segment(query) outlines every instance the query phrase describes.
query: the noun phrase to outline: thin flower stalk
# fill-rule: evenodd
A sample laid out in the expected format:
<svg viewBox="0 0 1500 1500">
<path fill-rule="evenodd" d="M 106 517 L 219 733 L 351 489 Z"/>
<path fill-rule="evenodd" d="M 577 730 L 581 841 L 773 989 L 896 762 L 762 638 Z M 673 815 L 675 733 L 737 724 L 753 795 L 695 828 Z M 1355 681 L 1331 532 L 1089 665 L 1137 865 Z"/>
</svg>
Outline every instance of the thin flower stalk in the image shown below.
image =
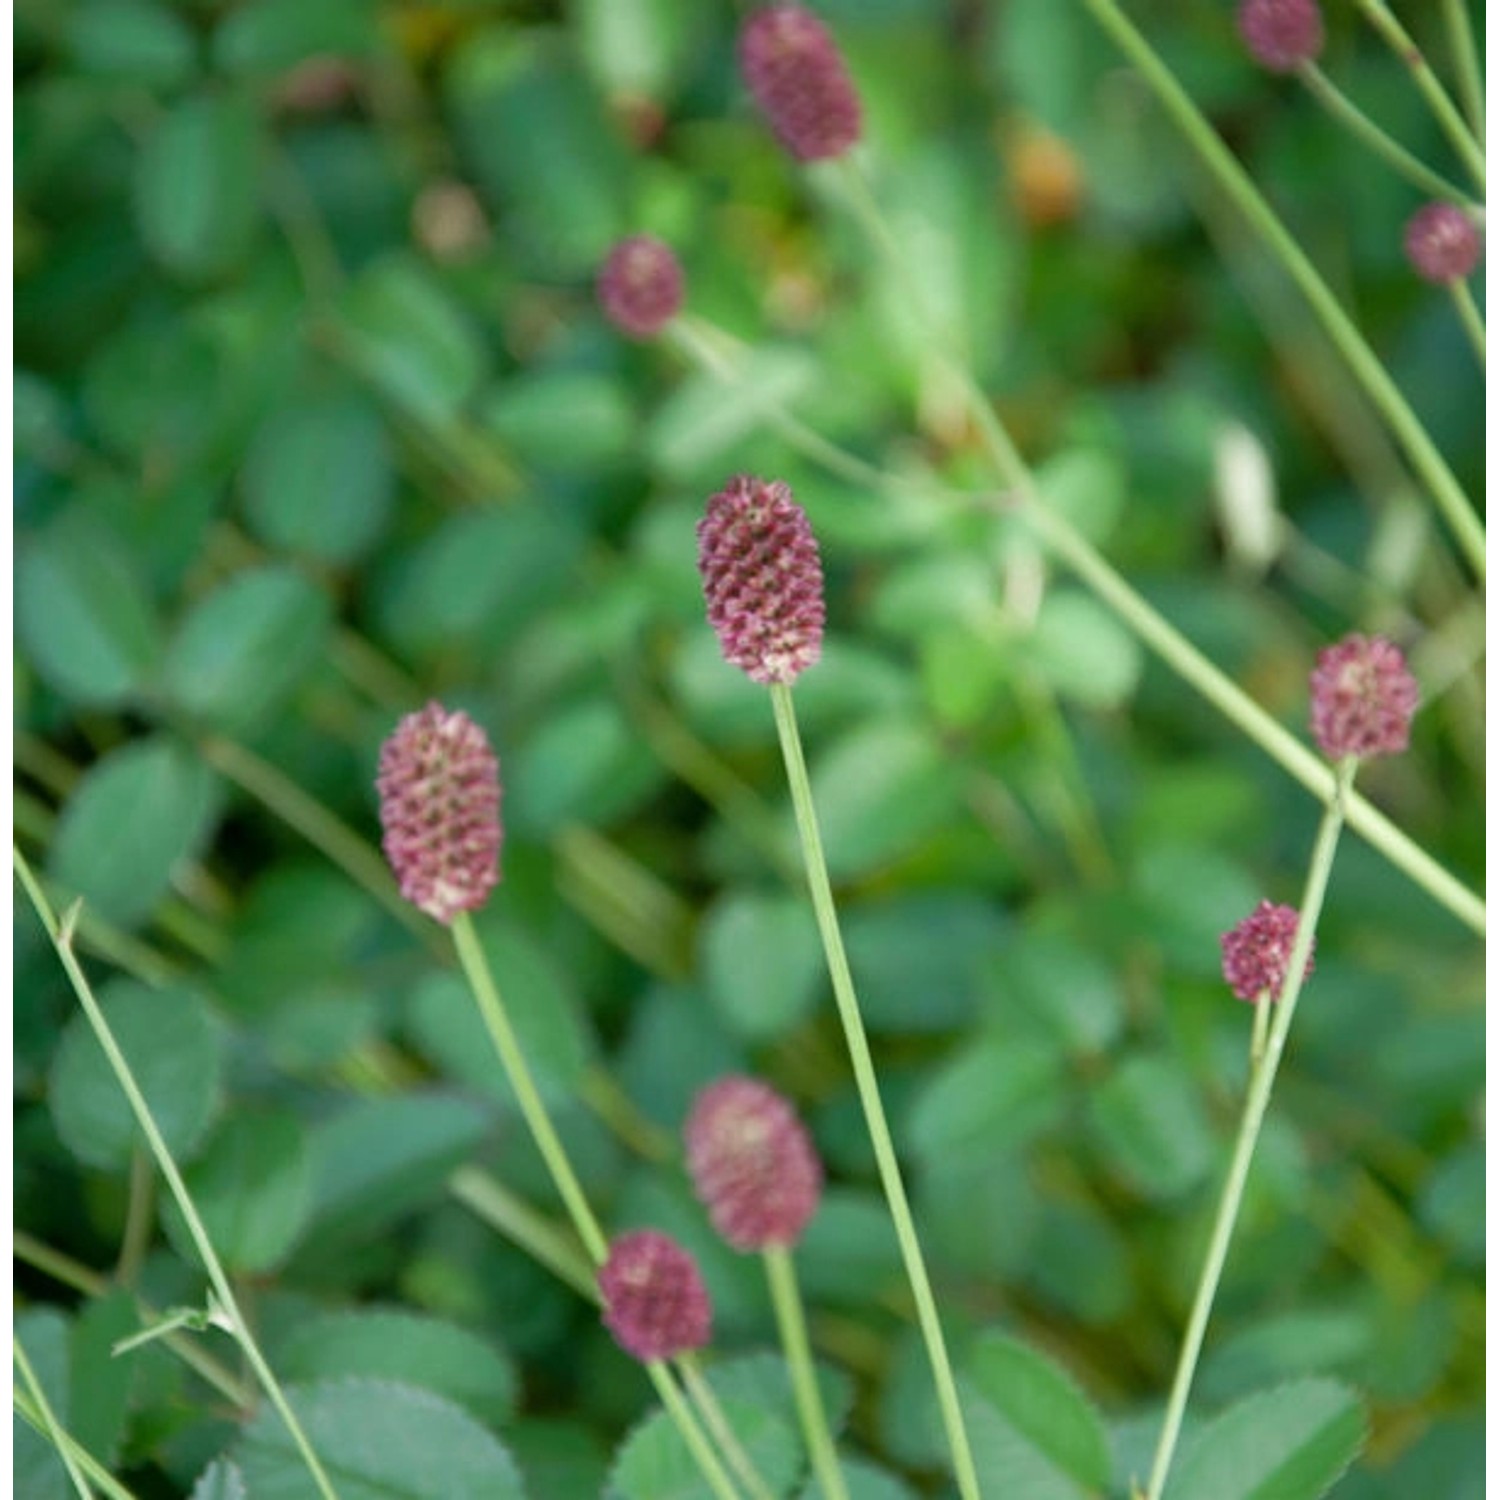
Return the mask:
<svg viewBox="0 0 1500 1500">
<path fill-rule="evenodd" d="M 1472 132 L 1477 140 L 1483 141 L 1485 136 L 1485 115 L 1484 86 L 1473 29 L 1464 0 L 1443 0 L 1444 18 L 1448 32 L 1461 94 Z"/>
<path fill-rule="evenodd" d="M 1206 1329 L 1239 1213 L 1252 1160 L 1304 980 L 1345 814 L 1345 803 L 1359 761 L 1351 756 L 1338 764 L 1334 787 L 1317 835 L 1301 904 L 1295 940 L 1262 1054 L 1252 1072 L 1237 1136 L 1188 1320 L 1146 1492 L 1146 1500 L 1161 1500 L 1179 1436 Z"/>
<path fill-rule="evenodd" d="M 92 1492 L 80 1469 L 75 1453 L 76 1444 L 62 1427 L 30 1362 L 19 1336 L 13 1330 L 13 1361 L 21 1375 L 41 1422 L 41 1429 L 59 1455 L 76 1494 L 83 1500 L 92 1500 Z"/>
<path fill-rule="evenodd" d="M 82 1008 L 129 1103 L 138 1124 L 178 1206 L 227 1325 L 287 1429 L 323 1500 L 337 1500 L 337 1495 L 307 1435 L 264 1356 L 235 1295 L 233 1288 L 178 1168 L 128 1062 L 120 1048 L 73 951 L 70 921 L 59 924 L 20 849 L 13 849 L 13 860 L 18 876 L 59 957 Z"/>
<path fill-rule="evenodd" d="M 1082 0 L 1139 71 L 1204 164 L 1299 287 L 1360 386 L 1374 404 L 1431 495 L 1476 578 L 1485 579 L 1485 529 L 1459 483 L 1422 424 L 1337 299 L 1245 171 L 1143 35 L 1131 23 L 1116 0 Z M 1373 0 L 1360 0 L 1367 10 Z"/>
<path fill-rule="evenodd" d="M 54 1443 L 66 1463 L 71 1459 L 89 1483 L 96 1487 L 111 1500 L 136 1500 L 134 1494 L 107 1471 L 66 1429 L 49 1424 L 50 1408 L 45 1410 L 27 1393 L 13 1386 L 13 1408 L 34 1430 Z M 40 1389 L 33 1384 L 34 1395 L 41 1396 Z M 86 1490 L 85 1494 L 92 1496 L 92 1491 Z"/>
<path fill-rule="evenodd" d="M 1468 282 L 1456 281 L 1450 284 L 1450 293 L 1461 323 L 1475 353 L 1481 370 L 1486 368 L 1486 329 Z"/>
</svg>

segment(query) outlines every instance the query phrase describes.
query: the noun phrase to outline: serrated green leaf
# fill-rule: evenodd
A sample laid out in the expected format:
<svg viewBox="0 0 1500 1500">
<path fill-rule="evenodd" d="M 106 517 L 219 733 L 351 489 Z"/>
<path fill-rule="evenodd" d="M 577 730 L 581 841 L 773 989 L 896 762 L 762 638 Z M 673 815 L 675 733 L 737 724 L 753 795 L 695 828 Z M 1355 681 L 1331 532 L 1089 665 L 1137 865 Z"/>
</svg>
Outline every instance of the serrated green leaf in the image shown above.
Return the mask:
<svg viewBox="0 0 1500 1500">
<path fill-rule="evenodd" d="M 1203 1105 L 1188 1079 L 1166 1056 L 1138 1054 L 1127 1059 L 1102 1083 L 1093 1088 L 1089 1101 L 1091 1125 L 1100 1153 L 1139 1190 L 1156 1197 L 1171 1198 L 1182 1195 L 1200 1183 L 1213 1165 L 1216 1145 Z"/>
<path fill-rule="evenodd" d="M 139 1320 L 133 1296 L 122 1288 L 87 1302 L 73 1323 L 69 1340 L 70 1434 L 82 1447 L 107 1467 L 114 1467 L 125 1430 L 137 1362 L 111 1356 L 112 1345 L 135 1330 Z"/>
<path fill-rule="evenodd" d="M 222 1030 L 197 991 L 183 985 L 154 990 L 133 981 L 117 980 L 100 991 L 97 1000 L 169 1150 L 181 1165 L 200 1144 L 219 1105 L 223 1047 Z M 135 1148 L 146 1149 L 128 1101 L 85 1015 L 75 1015 L 65 1030 L 50 1079 L 49 1104 L 60 1136 L 74 1155 L 88 1164 L 116 1170 L 129 1162 Z"/>
<path fill-rule="evenodd" d="M 805 898 L 741 892 L 728 894 L 715 905 L 700 929 L 701 957 L 709 998 L 735 1033 L 751 1041 L 771 1039 L 787 1031 L 807 1014 L 824 988 L 824 961 L 814 919 Z"/>
<path fill-rule="evenodd" d="M 243 1474 L 238 1465 L 228 1460 L 217 1459 L 198 1477 L 188 1500 L 248 1500 L 248 1492 Z"/>
<path fill-rule="evenodd" d="M 1201 1427 L 1184 1448 L 1166 1486 L 1166 1500 L 1317 1500 L 1329 1490 L 1362 1449 L 1366 1432 L 1366 1415 L 1356 1393 L 1337 1382 L 1316 1378 L 1291 1382 L 1247 1397 Z"/>
<path fill-rule="evenodd" d="M 287 1397 L 343 1500 L 525 1500 L 520 1478 L 506 1448 L 458 1406 L 426 1391 L 378 1380 L 347 1380 L 287 1388 Z M 254 1500 L 316 1500 L 319 1492 L 281 1417 L 267 1403 L 232 1450 Z"/>
</svg>

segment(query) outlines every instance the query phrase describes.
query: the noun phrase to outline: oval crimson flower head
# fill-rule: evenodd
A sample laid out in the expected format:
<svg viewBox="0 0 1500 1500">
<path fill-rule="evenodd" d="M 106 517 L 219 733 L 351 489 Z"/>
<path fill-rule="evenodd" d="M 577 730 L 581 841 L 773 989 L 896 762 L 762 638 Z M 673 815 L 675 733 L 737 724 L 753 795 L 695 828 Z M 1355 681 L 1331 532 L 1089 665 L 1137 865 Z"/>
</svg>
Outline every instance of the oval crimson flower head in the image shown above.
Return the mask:
<svg viewBox="0 0 1500 1500">
<path fill-rule="evenodd" d="M 1479 228 L 1466 212 L 1455 204 L 1438 201 L 1425 205 L 1408 220 L 1404 233 L 1404 247 L 1408 260 L 1419 276 L 1431 283 L 1441 285 L 1463 280 L 1473 272 L 1479 261 L 1482 246 Z"/>
<path fill-rule="evenodd" d="M 734 1248 L 743 1252 L 795 1245 L 817 1208 L 824 1175 L 810 1137 L 790 1103 L 768 1085 L 747 1076 L 727 1076 L 710 1085 L 698 1094 L 685 1127 L 688 1168 L 698 1196 L 708 1210 L 716 1231 Z"/>
<path fill-rule="evenodd" d="M 462 711 L 451 712 L 434 702 L 402 719 L 381 749 L 377 781 L 385 854 L 397 878 L 403 898 L 446 925 L 461 912 L 481 908 L 498 879 L 501 842 L 499 764 L 482 729 Z"/>
<path fill-rule="evenodd" d="M 1321 750 L 1330 760 L 1402 753 L 1408 746 L 1410 724 L 1419 700 L 1419 690 L 1400 649 L 1384 637 L 1354 633 L 1320 652 L 1310 680 L 1311 730 Z"/>
<path fill-rule="evenodd" d="M 711 1333 L 711 1304 L 694 1258 L 670 1237 L 652 1229 L 621 1234 L 613 1242 L 597 1279 L 604 1303 L 603 1321 L 621 1348 L 643 1362 L 671 1358 L 707 1344 Z"/>
<path fill-rule="evenodd" d="M 637 235 L 618 242 L 601 268 L 596 283 L 597 298 L 609 322 L 629 337 L 639 340 L 651 339 L 678 314 L 684 299 L 684 277 L 676 255 L 666 243 L 651 236 Z"/>
<path fill-rule="evenodd" d="M 785 483 L 737 475 L 709 499 L 704 517 L 697 526 L 698 560 L 710 622 L 718 636 L 724 658 L 759 683 L 789 683 L 820 658 L 825 615 L 822 572 L 817 543 L 806 515 Z"/>
<path fill-rule="evenodd" d="M 1305 62 L 1313 62 L 1322 51 L 1324 40 L 1323 18 L 1317 0 L 1242 0 L 1237 13 L 1238 29 L 1250 55 L 1271 73 L 1289 73 Z"/>
<path fill-rule="evenodd" d="M 1266 996 L 1273 1000 L 1278 998 L 1284 985 L 1300 916 L 1295 908 L 1262 900 L 1250 915 L 1221 937 L 1223 976 L 1238 999 L 1253 1003 Z M 1310 949 L 1303 979 L 1312 972 L 1313 963 Z"/>
<path fill-rule="evenodd" d="M 829 30 L 811 11 L 798 4 L 772 4 L 750 15 L 741 30 L 738 46 L 739 64 L 748 88 L 779 142 L 798 160 L 810 161 L 841 156 L 859 140 L 862 124 L 860 101 L 842 56 Z"/>
</svg>

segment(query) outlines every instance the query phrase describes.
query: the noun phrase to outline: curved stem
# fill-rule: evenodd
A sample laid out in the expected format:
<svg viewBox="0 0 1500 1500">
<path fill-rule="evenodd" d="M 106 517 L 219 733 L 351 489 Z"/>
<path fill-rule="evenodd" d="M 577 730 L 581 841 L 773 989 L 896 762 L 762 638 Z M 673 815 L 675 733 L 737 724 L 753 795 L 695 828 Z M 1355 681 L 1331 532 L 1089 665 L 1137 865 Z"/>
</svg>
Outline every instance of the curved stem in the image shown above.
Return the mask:
<svg viewBox="0 0 1500 1500">
<path fill-rule="evenodd" d="M 1350 370 L 1378 410 L 1432 496 L 1476 578 L 1485 578 L 1485 529 L 1458 482 L 1418 418 L 1313 265 L 1256 188 L 1254 183 L 1141 33 L 1131 23 L 1116 0 L 1082 0 L 1145 79 L 1219 185 L 1241 211 L 1304 294 L 1318 320 L 1343 357 Z M 1379 0 L 1359 0 L 1367 8 Z"/>
<path fill-rule="evenodd" d="M 1290 959 L 1263 1054 L 1252 1071 L 1241 1122 L 1200 1275 L 1152 1467 L 1145 1500 L 1160 1500 L 1178 1439 L 1207 1324 L 1239 1212 L 1250 1166 L 1300 993 L 1344 818 L 1345 802 L 1358 762 L 1350 757 L 1338 766 L 1333 790 L 1314 844 Z M 1258 1004 L 1270 1005 L 1269 996 Z"/>
<path fill-rule="evenodd" d="M 1468 282 L 1456 279 L 1449 286 L 1460 319 L 1477 357 L 1482 371 L 1486 365 L 1486 330 Z"/>
<path fill-rule="evenodd" d="M 92 1492 L 82 1474 L 74 1453 L 75 1443 L 63 1429 L 50 1404 L 19 1337 L 13 1330 L 13 1361 L 21 1374 L 41 1421 L 41 1429 L 57 1452 L 75 1491 L 82 1500 L 92 1500 Z"/>
<path fill-rule="evenodd" d="M 979 1500 L 979 1486 L 939 1316 L 903 1183 L 841 935 L 789 685 L 773 683 L 770 692 L 804 856 L 810 892 L 862 1106 L 934 1376 L 939 1405 L 954 1464 L 955 1476 L 964 1500 Z"/>
<path fill-rule="evenodd" d="M 794 1396 L 814 1472 L 826 1500 L 850 1500 L 817 1381 L 793 1260 L 789 1249 L 776 1244 L 762 1250 L 774 1310 L 792 1382 Z"/>
<path fill-rule="evenodd" d="M 1298 69 L 1298 75 L 1317 101 L 1337 120 L 1382 158 L 1396 171 L 1428 195 L 1467 206 L 1473 201 L 1468 193 L 1429 168 L 1386 133 L 1312 62 L 1303 62 Z"/>
<path fill-rule="evenodd" d="M 149 1106 L 73 952 L 71 926 L 58 923 L 20 850 L 12 851 L 17 874 L 49 936 L 89 1022 L 124 1093 L 178 1207 L 230 1329 L 285 1426 L 324 1500 L 337 1500 L 335 1490 L 251 1330 L 193 1200 L 154 1119 Z"/>
</svg>

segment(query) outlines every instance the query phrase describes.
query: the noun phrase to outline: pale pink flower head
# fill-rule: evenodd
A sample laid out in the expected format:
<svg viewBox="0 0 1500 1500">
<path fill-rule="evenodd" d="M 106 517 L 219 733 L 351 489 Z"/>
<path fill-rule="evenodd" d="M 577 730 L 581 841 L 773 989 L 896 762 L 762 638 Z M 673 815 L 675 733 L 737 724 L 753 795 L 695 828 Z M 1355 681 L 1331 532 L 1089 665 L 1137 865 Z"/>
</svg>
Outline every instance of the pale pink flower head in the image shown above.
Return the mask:
<svg viewBox="0 0 1500 1500">
<path fill-rule="evenodd" d="M 790 1103 L 768 1085 L 747 1076 L 728 1076 L 710 1085 L 698 1094 L 685 1127 L 687 1165 L 697 1193 L 718 1233 L 734 1248 L 743 1252 L 795 1245 L 817 1208 L 824 1175 L 810 1137 Z"/>
<path fill-rule="evenodd" d="M 1263 998 L 1278 999 L 1285 982 L 1300 916 L 1295 908 L 1262 900 L 1250 915 L 1221 937 L 1223 976 L 1237 998 L 1254 1004 Z M 1303 977 L 1310 975 L 1313 968 L 1311 948 Z"/>
<path fill-rule="evenodd" d="M 772 4 L 753 13 L 743 25 L 738 42 L 739 65 L 748 88 L 779 142 L 798 160 L 811 161 L 842 156 L 859 140 L 862 124 L 860 101 L 837 44 L 824 24 L 809 10 L 798 4 Z"/>
<path fill-rule="evenodd" d="M 1303 62 L 1313 62 L 1320 55 L 1324 42 L 1324 26 L 1318 0 L 1242 0 L 1237 13 L 1238 29 L 1251 57 L 1272 73 L 1291 73 Z"/>
<path fill-rule="evenodd" d="M 1410 724 L 1419 700 L 1419 690 L 1400 649 L 1384 637 L 1354 633 L 1320 652 L 1310 682 L 1312 733 L 1323 753 L 1333 761 L 1352 755 L 1362 758 L 1401 753 L 1408 747 Z"/>
<path fill-rule="evenodd" d="M 1418 210 L 1408 221 L 1404 233 L 1404 246 L 1407 258 L 1418 275 L 1429 282 L 1441 285 L 1464 280 L 1475 270 L 1481 254 L 1481 236 L 1476 223 L 1464 210 L 1452 203 L 1435 201 Z"/>
<path fill-rule="evenodd" d="M 498 880 L 501 839 L 499 765 L 482 729 L 462 711 L 450 712 L 435 702 L 403 718 L 381 748 L 377 781 L 385 854 L 398 880 L 402 897 L 441 923 L 449 924 L 460 912 L 480 909 Z"/>
<path fill-rule="evenodd" d="M 597 297 L 607 318 L 617 329 L 634 339 L 647 340 L 656 336 L 678 313 L 684 301 L 684 277 L 676 255 L 667 244 L 651 236 L 637 235 L 618 242 L 599 271 L 596 286 Z"/>
<path fill-rule="evenodd" d="M 820 658 L 825 615 L 822 571 L 817 543 L 806 515 L 785 483 L 737 475 L 712 497 L 697 528 L 698 565 L 703 584 L 709 621 L 717 634 L 725 659 L 759 683 L 789 683 Z"/>
<path fill-rule="evenodd" d="M 606 1261 L 599 1271 L 598 1282 L 604 1304 L 603 1321 L 621 1348 L 643 1363 L 672 1357 L 707 1345 L 711 1334 L 711 1304 L 694 1258 L 670 1237 L 653 1229 L 623 1233 L 611 1243 Z"/>
</svg>

